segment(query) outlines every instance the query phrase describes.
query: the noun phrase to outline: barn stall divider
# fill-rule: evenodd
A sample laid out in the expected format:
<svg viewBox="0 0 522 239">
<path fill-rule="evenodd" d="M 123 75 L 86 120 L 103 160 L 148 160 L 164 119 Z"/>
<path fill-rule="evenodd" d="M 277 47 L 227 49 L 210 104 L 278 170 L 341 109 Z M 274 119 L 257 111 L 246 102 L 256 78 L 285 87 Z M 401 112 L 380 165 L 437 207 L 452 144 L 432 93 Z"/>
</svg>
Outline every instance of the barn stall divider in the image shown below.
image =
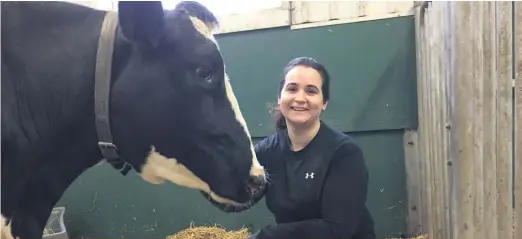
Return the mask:
<svg viewBox="0 0 522 239">
<path fill-rule="evenodd" d="M 417 55 L 417 73 L 419 126 L 417 130 L 411 130 L 406 137 L 411 146 L 407 150 L 406 162 L 409 205 L 408 224 L 410 231 L 420 234 L 428 234 L 429 239 L 522 239 L 522 2 L 507 2 L 443 2 L 419 3 L 415 15 Z"/>
</svg>

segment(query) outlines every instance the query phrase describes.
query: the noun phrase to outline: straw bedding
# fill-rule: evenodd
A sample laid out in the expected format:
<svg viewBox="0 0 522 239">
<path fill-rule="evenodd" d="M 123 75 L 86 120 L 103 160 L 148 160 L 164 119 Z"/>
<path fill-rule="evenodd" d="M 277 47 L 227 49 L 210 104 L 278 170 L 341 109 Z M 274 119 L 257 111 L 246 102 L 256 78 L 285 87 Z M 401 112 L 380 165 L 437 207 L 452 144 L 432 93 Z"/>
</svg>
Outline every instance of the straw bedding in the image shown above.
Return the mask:
<svg viewBox="0 0 522 239">
<path fill-rule="evenodd" d="M 175 234 L 167 237 L 166 239 L 226 239 L 247 239 L 250 234 L 249 230 L 246 228 L 242 228 L 238 230 L 227 230 L 220 226 L 214 225 L 216 226 L 195 226 L 191 224 L 190 227 Z"/>
<path fill-rule="evenodd" d="M 238 230 L 227 230 L 220 226 L 214 225 L 216 226 L 195 226 L 191 224 L 190 227 L 175 234 L 167 237 L 166 239 L 227 239 L 247 239 L 250 234 L 249 230 L 246 228 L 242 228 Z M 414 238 L 409 239 L 429 239 L 425 236 L 419 236 Z"/>
</svg>

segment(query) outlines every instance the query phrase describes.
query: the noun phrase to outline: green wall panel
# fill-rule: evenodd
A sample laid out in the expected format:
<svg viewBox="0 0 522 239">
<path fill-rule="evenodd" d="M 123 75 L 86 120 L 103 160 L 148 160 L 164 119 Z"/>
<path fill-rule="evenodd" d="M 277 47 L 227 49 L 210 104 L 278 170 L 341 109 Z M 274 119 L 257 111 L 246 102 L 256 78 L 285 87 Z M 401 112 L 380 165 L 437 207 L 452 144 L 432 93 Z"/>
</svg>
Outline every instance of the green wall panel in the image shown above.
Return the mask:
<svg viewBox="0 0 522 239">
<path fill-rule="evenodd" d="M 268 112 L 268 106 L 277 102 L 277 90 L 282 70 L 288 61 L 299 56 L 311 56 L 324 63 L 331 75 L 331 101 L 323 120 L 336 128 L 346 132 L 387 129 L 413 128 L 417 126 L 416 95 L 414 19 L 410 16 L 397 18 L 295 30 L 290 30 L 286 27 L 221 35 L 217 37 L 227 65 L 227 70 L 242 110 L 251 130 L 253 137 L 263 137 L 273 132 L 272 119 Z"/>
<path fill-rule="evenodd" d="M 188 227 L 192 221 L 197 225 L 217 223 L 229 228 L 238 228 L 244 225 L 255 230 L 274 221 L 266 207 L 264 199 L 249 211 L 236 214 L 226 214 L 216 209 L 210 204 L 196 191 L 183 188 L 169 183 L 159 186 L 150 184 L 142 180 L 132 171 L 127 177 L 123 177 L 108 165 L 102 165 L 89 170 L 81 177 L 77 179 L 67 191 L 58 205 L 63 205 L 68 208 L 65 216 L 66 226 L 72 238 L 124 238 L 129 239 L 162 238 Z M 379 238 L 389 237 L 397 235 L 405 231 L 406 201 L 406 195 L 402 144 L 403 130 L 350 133 L 363 149 L 371 176 L 369 191 L 368 205 L 376 223 L 376 228 Z"/>
</svg>

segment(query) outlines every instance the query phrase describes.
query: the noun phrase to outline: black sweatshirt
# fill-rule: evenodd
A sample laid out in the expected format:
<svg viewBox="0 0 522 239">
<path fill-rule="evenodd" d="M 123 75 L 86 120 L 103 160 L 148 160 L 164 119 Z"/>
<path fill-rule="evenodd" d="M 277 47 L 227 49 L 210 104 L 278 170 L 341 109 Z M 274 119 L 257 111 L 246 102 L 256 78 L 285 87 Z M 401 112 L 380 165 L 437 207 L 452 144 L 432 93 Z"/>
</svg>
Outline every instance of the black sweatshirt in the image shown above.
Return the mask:
<svg viewBox="0 0 522 239">
<path fill-rule="evenodd" d="M 336 238 L 353 239 L 375 239 L 374 223 L 365 204 L 367 192 L 368 174 L 362 151 L 351 137 L 332 129 L 321 121 L 320 130 L 311 142 L 302 150 L 295 152 L 291 150 L 291 144 L 287 131 L 281 131 L 264 139 L 256 144 L 255 148 L 258 159 L 268 172 L 270 182 L 265 191 L 266 205 L 275 217 L 277 223 L 261 229 L 255 238 L 260 239 L 307 239 L 332 239 Z M 239 211 L 244 209 L 235 209 L 220 207 L 225 211 Z"/>
</svg>

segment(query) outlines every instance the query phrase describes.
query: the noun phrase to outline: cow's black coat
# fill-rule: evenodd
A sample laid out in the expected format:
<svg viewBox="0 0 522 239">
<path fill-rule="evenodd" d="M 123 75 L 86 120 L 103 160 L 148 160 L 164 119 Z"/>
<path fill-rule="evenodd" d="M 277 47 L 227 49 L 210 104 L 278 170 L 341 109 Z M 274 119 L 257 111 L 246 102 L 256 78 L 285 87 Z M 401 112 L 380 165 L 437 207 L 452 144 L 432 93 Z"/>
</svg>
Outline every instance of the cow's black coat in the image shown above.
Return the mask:
<svg viewBox="0 0 522 239">
<path fill-rule="evenodd" d="M 52 208 L 73 180 L 101 159 L 96 136 L 94 106 L 94 75 L 97 45 L 104 12 L 65 2 L 3 2 L 1 6 L 2 114 L 1 118 L 2 152 L 2 199 L 2 214 L 10 222 L 13 235 L 22 239 L 40 239 L 46 221 Z M 159 2 L 128 2 L 119 4 L 120 23 L 115 46 L 110 107 L 112 133 L 121 156 L 139 170 L 152 146 L 167 157 L 175 157 L 213 188 L 214 192 L 237 201 L 247 201 L 250 196 L 244 186 L 250 170 L 252 155 L 248 138 L 237 120 L 225 93 L 223 60 L 215 44 L 197 32 L 188 17 L 188 12 L 213 24 L 217 23 L 215 17 L 206 9 L 196 3 L 183 3 L 184 10 L 163 11 Z"/>
</svg>

